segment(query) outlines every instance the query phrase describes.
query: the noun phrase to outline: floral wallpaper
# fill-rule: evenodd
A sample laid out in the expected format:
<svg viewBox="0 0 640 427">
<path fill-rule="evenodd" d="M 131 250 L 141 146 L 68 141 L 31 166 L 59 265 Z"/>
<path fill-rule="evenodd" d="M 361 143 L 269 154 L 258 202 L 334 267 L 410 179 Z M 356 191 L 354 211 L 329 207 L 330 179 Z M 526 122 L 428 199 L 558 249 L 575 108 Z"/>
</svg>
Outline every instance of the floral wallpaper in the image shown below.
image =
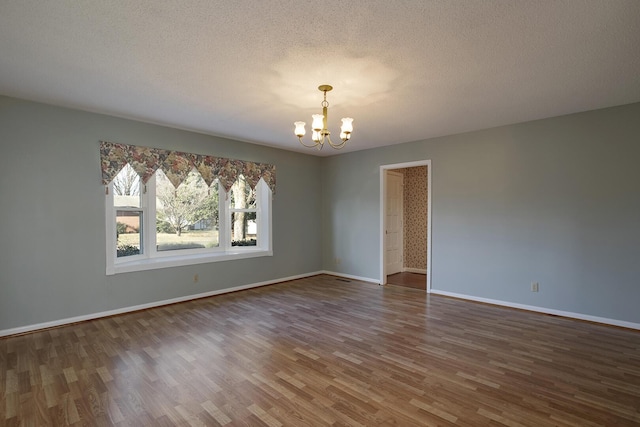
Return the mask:
<svg viewBox="0 0 640 427">
<path fill-rule="evenodd" d="M 198 171 L 209 187 L 217 178 L 227 193 L 239 175 L 243 175 L 253 189 L 257 184 L 261 177 L 275 195 L 276 171 L 275 165 L 238 160 L 146 147 L 100 141 L 100 152 L 102 176 L 102 183 L 107 186 L 127 163 L 133 168 L 140 177 L 142 182 L 146 184 L 157 169 L 161 169 L 176 188 L 185 180 L 187 176 L 194 168 Z"/>
<path fill-rule="evenodd" d="M 404 268 L 422 270 L 426 271 L 427 265 L 427 210 L 428 206 L 427 199 L 427 166 L 419 166 L 404 169 L 404 191 L 403 195 L 404 205 Z"/>
</svg>

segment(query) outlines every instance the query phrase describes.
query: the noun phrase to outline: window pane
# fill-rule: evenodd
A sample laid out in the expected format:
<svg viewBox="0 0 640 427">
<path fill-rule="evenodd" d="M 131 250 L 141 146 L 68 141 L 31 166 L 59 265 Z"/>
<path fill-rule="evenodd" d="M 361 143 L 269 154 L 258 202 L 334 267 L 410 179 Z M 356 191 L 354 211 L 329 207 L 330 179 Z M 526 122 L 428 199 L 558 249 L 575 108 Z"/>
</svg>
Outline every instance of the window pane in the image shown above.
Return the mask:
<svg viewBox="0 0 640 427">
<path fill-rule="evenodd" d="M 236 181 L 232 186 L 231 191 L 231 209 L 256 209 L 256 195 L 255 189 L 251 189 L 250 185 L 246 181 L 243 175 L 240 175 Z"/>
<path fill-rule="evenodd" d="M 231 234 L 232 246 L 256 246 L 257 242 L 257 221 L 256 223 L 257 216 L 256 212 L 231 212 Z"/>
<path fill-rule="evenodd" d="M 128 163 L 113 180 L 114 206 L 119 207 L 141 207 L 140 178 L 130 165 Z"/>
<path fill-rule="evenodd" d="M 219 198 L 217 181 L 209 189 L 200 174 L 193 170 L 176 190 L 162 171 L 158 170 L 156 174 L 156 235 L 157 251 L 219 247 L 218 230 L 219 225 L 218 202 Z"/>
<path fill-rule="evenodd" d="M 116 217 L 117 249 L 117 257 L 123 257 L 140 254 L 142 246 L 142 211 L 126 211 L 116 210 Z"/>
</svg>

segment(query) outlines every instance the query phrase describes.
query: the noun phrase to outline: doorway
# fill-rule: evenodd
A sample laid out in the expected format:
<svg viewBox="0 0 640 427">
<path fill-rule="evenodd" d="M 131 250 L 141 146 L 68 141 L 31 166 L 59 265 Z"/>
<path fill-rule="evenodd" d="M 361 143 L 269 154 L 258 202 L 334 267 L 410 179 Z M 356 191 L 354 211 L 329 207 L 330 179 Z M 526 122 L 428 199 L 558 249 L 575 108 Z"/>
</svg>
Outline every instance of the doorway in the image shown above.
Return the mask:
<svg viewBox="0 0 640 427">
<path fill-rule="evenodd" d="M 411 162 L 385 165 L 380 166 L 380 242 L 380 283 L 384 285 L 388 283 L 431 291 L 431 160 L 423 160 Z"/>
</svg>

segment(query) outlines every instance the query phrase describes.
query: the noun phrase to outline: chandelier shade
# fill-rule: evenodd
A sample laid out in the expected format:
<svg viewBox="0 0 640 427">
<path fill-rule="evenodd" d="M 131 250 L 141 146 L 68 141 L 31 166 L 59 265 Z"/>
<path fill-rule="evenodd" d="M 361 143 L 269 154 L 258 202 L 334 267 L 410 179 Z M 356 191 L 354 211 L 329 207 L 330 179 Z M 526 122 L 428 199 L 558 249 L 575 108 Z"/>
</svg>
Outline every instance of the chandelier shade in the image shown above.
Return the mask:
<svg viewBox="0 0 640 427">
<path fill-rule="evenodd" d="M 301 144 L 306 147 L 311 148 L 317 148 L 319 151 L 324 146 L 325 142 L 335 149 L 340 149 L 344 147 L 346 143 L 350 138 L 353 131 L 353 118 L 347 117 L 341 119 L 342 123 L 340 130 L 340 142 L 334 143 L 330 137 L 330 133 L 327 128 L 327 120 L 329 103 L 326 98 L 327 92 L 331 91 L 333 87 L 329 85 L 320 85 L 317 89 L 324 93 L 324 98 L 321 104 L 323 110 L 322 114 L 313 114 L 311 127 L 312 131 L 311 144 L 308 144 L 303 141 L 303 137 L 306 135 L 305 122 L 299 121 L 294 122 L 295 127 L 294 134 L 298 137 Z"/>
</svg>

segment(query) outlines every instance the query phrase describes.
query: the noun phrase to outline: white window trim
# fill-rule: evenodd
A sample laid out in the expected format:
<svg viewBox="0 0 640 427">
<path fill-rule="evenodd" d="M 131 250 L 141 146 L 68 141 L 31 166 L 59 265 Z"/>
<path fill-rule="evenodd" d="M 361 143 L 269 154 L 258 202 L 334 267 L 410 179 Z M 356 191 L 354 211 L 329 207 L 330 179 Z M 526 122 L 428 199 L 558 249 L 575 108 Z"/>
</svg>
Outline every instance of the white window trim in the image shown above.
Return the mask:
<svg viewBox="0 0 640 427">
<path fill-rule="evenodd" d="M 155 173 L 147 185 L 147 193 L 141 197 L 141 208 L 143 212 L 142 243 L 144 249 L 143 254 L 130 256 L 118 259 L 116 255 L 116 216 L 115 216 L 113 183 L 109 184 L 107 194 L 105 198 L 106 226 L 106 275 L 112 275 L 122 273 L 224 261 L 269 256 L 273 256 L 272 243 L 272 203 L 271 190 L 261 178 L 256 187 L 257 207 L 257 246 L 231 246 L 230 237 L 230 202 L 223 188 L 219 187 L 219 200 L 223 201 L 219 208 L 219 247 L 204 250 L 200 249 L 184 249 L 177 251 L 156 251 L 155 189 Z"/>
</svg>

